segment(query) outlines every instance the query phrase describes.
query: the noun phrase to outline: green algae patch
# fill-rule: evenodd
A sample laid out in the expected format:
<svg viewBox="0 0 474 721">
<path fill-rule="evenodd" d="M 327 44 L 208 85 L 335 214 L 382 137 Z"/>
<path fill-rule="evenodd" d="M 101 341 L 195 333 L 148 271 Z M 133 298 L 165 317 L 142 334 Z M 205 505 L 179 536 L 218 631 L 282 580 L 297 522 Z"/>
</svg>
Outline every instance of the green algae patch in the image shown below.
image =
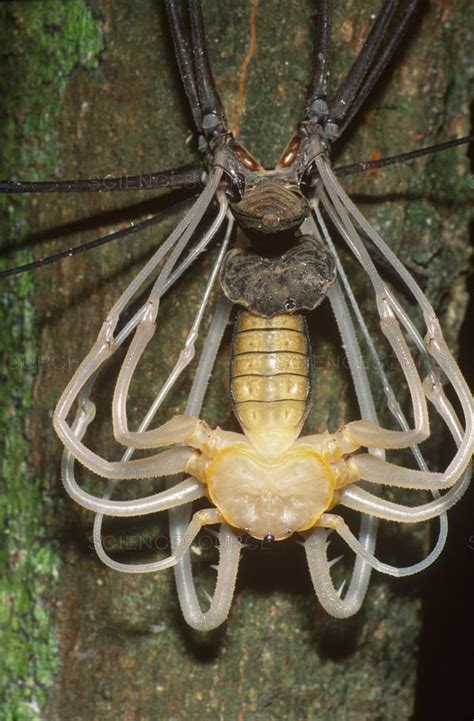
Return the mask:
<svg viewBox="0 0 474 721">
<path fill-rule="evenodd" d="M 0 403 L 1 486 L 0 505 L 0 524 L 2 531 L 0 554 L 1 583 L 0 588 L 0 686 L 3 720 L 8 721 L 27 721 L 39 718 L 58 665 L 57 642 L 48 603 L 48 595 L 57 577 L 58 553 L 46 536 L 44 520 L 52 513 L 52 503 L 45 490 L 43 481 L 30 467 L 31 450 L 25 428 L 32 403 L 37 353 L 34 301 L 34 279 L 29 273 L 2 282 L 0 329 L 1 366 Z M 84 2 L 54 3 L 27 3 L 13 2 L 0 7 L 0 94 L 2 98 L 0 133 L 0 176 L 33 179 L 52 175 L 59 149 L 54 143 L 54 126 L 68 78 L 76 66 L 93 67 L 102 48 L 101 25 L 92 15 L 90 9 Z M 28 198 L 17 196 L 0 196 L 1 254 L 0 269 L 27 262 L 31 259 L 28 243 Z"/>
</svg>

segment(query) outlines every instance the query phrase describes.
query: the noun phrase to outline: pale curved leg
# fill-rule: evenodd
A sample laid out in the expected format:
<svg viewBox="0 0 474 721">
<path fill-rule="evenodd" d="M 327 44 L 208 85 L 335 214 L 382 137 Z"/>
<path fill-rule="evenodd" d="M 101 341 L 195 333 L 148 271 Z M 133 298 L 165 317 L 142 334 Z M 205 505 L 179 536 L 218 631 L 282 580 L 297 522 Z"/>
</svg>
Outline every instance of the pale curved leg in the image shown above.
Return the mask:
<svg viewBox="0 0 474 721">
<path fill-rule="evenodd" d="M 423 386 L 410 351 L 401 331 L 400 327 L 387 299 L 383 298 L 379 303 L 380 322 L 381 328 L 395 353 L 407 381 L 413 408 L 414 422 L 414 429 L 406 431 L 394 431 L 386 429 L 364 420 L 346 423 L 344 436 L 353 443 L 353 450 L 360 446 L 371 447 L 378 447 L 386 449 L 398 449 L 416 445 L 425 440 L 429 437 L 430 431 L 428 411 Z"/>
<path fill-rule="evenodd" d="M 112 569 L 117 571 L 136 574 L 157 572 L 174 566 L 180 561 L 188 550 L 201 529 L 206 525 L 222 523 L 223 519 L 220 513 L 217 509 L 206 509 L 195 513 L 179 545 L 173 553 L 168 557 L 159 561 L 137 564 L 125 564 L 114 560 L 106 553 L 102 543 L 101 532 L 102 520 L 102 516 L 96 518 L 93 537 L 95 550 L 103 563 Z"/>
<path fill-rule="evenodd" d="M 458 501 L 469 486 L 472 468 L 468 467 L 444 495 L 428 503 L 413 507 L 409 507 L 394 503 L 378 497 L 359 487 L 355 484 L 342 490 L 340 500 L 344 506 L 388 520 L 409 523 L 425 521 L 444 513 Z M 433 399 L 438 411 L 450 429 L 457 446 L 460 446 L 463 440 L 462 429 L 453 409 L 440 387 Z"/>
<path fill-rule="evenodd" d="M 194 479 L 188 479 L 163 492 L 137 500 L 120 502 L 109 500 L 110 493 L 100 498 L 86 492 L 76 483 L 74 468 L 76 458 L 65 448 L 62 460 L 62 478 L 65 489 L 70 496 L 78 503 L 89 510 L 107 515 L 118 516 L 129 516 L 142 515 L 168 509 L 173 506 L 180 505 L 204 496 L 203 485 Z M 85 434 L 88 424 L 88 420 L 86 416 L 79 414 L 72 425 L 72 431 L 79 442 Z M 117 483 L 117 478 L 108 490 L 111 492 Z M 130 456 L 126 453 L 125 458 Z"/>
<path fill-rule="evenodd" d="M 457 479 L 457 475 L 438 472 L 421 471 L 403 467 L 393 464 L 363 453 L 364 454 L 358 454 L 351 459 L 353 464 L 357 467 L 361 479 L 375 483 L 403 488 L 408 488 L 420 490 L 442 490 L 448 488 L 454 484 Z"/>
<path fill-rule="evenodd" d="M 438 516 L 451 508 L 467 490 L 471 477 L 471 470 L 467 469 L 450 490 L 439 498 L 421 505 L 410 507 L 399 504 L 380 498 L 364 489 L 360 488 L 355 484 L 344 489 L 341 494 L 340 501 L 341 505 L 354 510 L 369 514 L 382 519 L 404 523 L 415 523 L 429 520 Z"/>
<path fill-rule="evenodd" d="M 463 410 L 464 422 L 462 429 L 447 400 L 437 373 L 433 372 L 425 383 L 425 391 L 428 398 L 445 418 L 458 447 L 457 452 L 445 472 L 446 475 L 459 478 L 471 461 L 474 443 L 474 406 L 472 394 L 463 377 L 459 368 L 449 350 L 444 339 L 438 321 L 434 318 L 429 328 L 426 340 L 427 348 L 452 385 Z"/>
<path fill-rule="evenodd" d="M 432 552 L 424 559 L 420 562 L 411 566 L 400 568 L 389 565 L 378 560 L 373 554 L 368 551 L 363 546 L 350 530 L 342 517 L 331 514 L 323 514 L 320 519 L 320 527 L 334 529 L 346 542 L 351 549 L 357 556 L 362 558 L 376 570 L 385 574 L 397 577 L 403 577 L 417 573 L 425 569 L 434 562 L 441 552 L 445 542 L 438 542 Z M 324 590 L 328 591 L 326 583 L 327 579 L 323 579 L 322 586 L 324 583 Z"/>
<path fill-rule="evenodd" d="M 199 445 L 194 446 L 190 442 L 193 437 L 198 438 L 205 434 L 209 432 L 206 424 L 198 418 L 190 416 L 179 415 L 172 418 L 157 428 L 152 431 L 146 431 L 130 434 L 130 439 L 136 442 L 126 444 L 116 436 L 115 439 L 120 443 L 130 448 L 139 449 L 157 448 L 178 443 L 187 443 L 199 449 Z"/>
<path fill-rule="evenodd" d="M 383 363 L 376 348 L 346 273 L 317 204 L 314 208 L 314 213 L 329 249 L 335 257 L 339 280 L 343 287 L 351 306 L 359 327 L 368 349 L 370 358 L 380 380 L 386 400 L 387 408 L 403 431 L 409 431 L 409 424 L 396 397 L 394 390 L 385 372 Z M 411 339 L 424 358 L 427 354 L 423 341 L 417 330 L 407 315 L 397 303 L 395 299 L 391 298 L 392 303 L 397 306 L 397 312 Z M 411 450 L 420 469 L 427 470 L 427 465 L 418 446 L 412 446 Z M 362 418 L 373 420 L 376 415 L 375 410 L 372 416 L 361 411 Z M 351 345 L 347 346 L 345 341 L 346 353 L 355 353 Z M 371 449 L 372 454 L 384 458 L 384 452 L 376 453 Z M 347 314 L 345 311 L 342 316 L 344 320 Z M 430 394 L 426 395 L 432 400 Z"/>
<path fill-rule="evenodd" d="M 161 444 L 162 427 L 155 429 L 139 432 L 131 432 L 128 427 L 127 410 L 127 401 L 130 385 L 140 359 L 144 351 L 156 330 L 155 319 L 151 313 L 148 317 L 143 317 L 138 326 L 136 332 L 120 370 L 115 388 L 112 406 L 113 427 L 116 440 L 123 445 L 134 448 L 151 448 Z M 195 354 L 195 344 L 198 337 L 201 323 L 208 304 L 210 295 L 218 275 L 227 250 L 233 227 L 233 220 L 228 221 L 227 231 L 218 256 L 208 279 L 203 297 L 179 357 L 170 375 L 161 390 L 158 403 L 162 401 L 183 371 L 193 359 Z M 226 206 L 222 205 L 219 215 L 209 231 L 210 237 L 213 237 L 222 223 L 227 211 Z M 187 438 L 177 438 L 173 443 Z"/>
<path fill-rule="evenodd" d="M 394 431 L 378 428 L 365 421 L 357 421 L 348 425 L 348 430 L 355 443 L 360 445 L 388 448 L 408 447 L 420 443 L 429 436 L 429 418 L 422 383 L 410 352 L 390 303 L 390 295 L 371 260 L 333 186 L 326 163 L 321 159 L 316 162 L 330 199 L 322 189 L 320 196 L 326 210 L 368 274 L 374 287 L 381 328 L 397 358 L 408 385 L 412 401 L 415 427 L 408 431 Z"/>
<path fill-rule="evenodd" d="M 54 414 L 54 427 L 64 445 L 78 460 L 95 473 L 110 478 L 135 478 L 180 472 L 184 469 L 189 456 L 185 449 L 174 449 L 143 460 L 110 462 L 93 453 L 80 441 L 67 422 L 67 417 L 74 402 L 78 399 L 79 403 L 77 418 L 84 418 L 87 426 L 92 420 L 96 409 L 88 397 L 99 370 L 103 364 L 119 347 L 114 333 L 120 314 L 156 267 L 169 249 L 177 244 L 182 251 L 201 219 L 216 191 L 222 172 L 219 168 L 212 176 L 208 184 L 199 198 L 183 220 L 127 288 L 113 307 L 102 327 L 97 340 L 89 353 L 79 367 L 61 397 Z M 139 312 L 134 320 L 137 324 L 148 312 L 153 312 L 158 299 L 154 298 L 153 303 L 146 306 L 143 312 Z M 161 272 L 157 282 L 166 280 L 172 270 L 172 266 L 167 266 L 166 279 Z M 120 332 L 120 343 L 125 339 L 126 334 Z M 127 333 L 133 331 L 133 325 L 128 324 Z"/>
<path fill-rule="evenodd" d="M 61 472 L 63 484 L 68 494 L 79 504 L 85 508 L 99 514 L 116 517 L 124 517 L 139 516 L 166 510 L 176 506 L 186 504 L 204 496 L 203 484 L 192 478 L 188 478 L 172 487 L 161 492 L 140 499 L 128 501 L 113 501 L 106 498 L 100 498 L 88 493 L 79 487 L 75 479 L 74 468 L 75 459 L 69 451 L 64 451 Z"/>
<path fill-rule="evenodd" d="M 421 489 L 439 489 L 452 488 L 453 493 L 447 493 L 438 500 L 426 505 L 423 511 L 420 510 L 420 521 L 428 513 L 430 508 L 434 509 L 439 508 L 446 510 L 452 505 L 452 499 L 459 499 L 457 484 L 464 488 L 470 477 L 470 471 L 467 467 L 471 458 L 472 439 L 467 438 L 451 405 L 445 395 L 441 384 L 433 375 L 430 385 L 427 389 L 427 394 L 450 430 L 457 446 L 458 451 L 451 462 L 443 473 L 435 473 L 427 471 L 419 471 L 407 469 L 372 458 L 365 454 L 353 456 L 352 461 L 359 469 L 362 478 L 369 481 L 402 487 Z M 416 516 L 415 509 L 408 509 L 409 513 L 405 513 L 405 507 L 395 504 L 386 506 L 384 512 L 387 513 L 389 509 L 398 516 L 395 520 L 412 517 L 412 521 Z M 350 499 L 352 504 L 355 500 L 354 495 L 349 487 L 348 493 L 343 492 L 343 497 Z M 364 503 L 368 504 L 369 498 L 364 496 Z"/>
<path fill-rule="evenodd" d="M 66 449 L 87 468 L 97 475 L 107 478 L 117 480 L 148 478 L 176 474 L 184 471 L 195 450 L 185 447 L 179 447 L 163 451 L 143 459 L 120 461 L 109 461 L 94 453 L 83 444 L 81 440 L 87 428 L 94 418 L 95 412 L 95 405 L 89 401 L 85 401 L 77 410 L 76 417 L 72 425 L 69 429 L 68 438 Z"/>
<path fill-rule="evenodd" d="M 473 443 L 473 407 L 471 393 L 452 355 L 446 345 L 438 322 L 430 304 L 414 280 L 393 253 L 359 211 L 342 188 L 323 157 L 318 157 L 316 162 L 324 188 L 321 188 L 320 197 L 328 213 L 368 275 L 374 288 L 378 305 L 382 300 L 387 299 L 393 310 L 412 337 L 416 338 L 417 332 L 398 302 L 385 286 L 370 258 L 349 216 L 349 212 L 382 252 L 401 277 L 416 299 L 423 313 L 427 329 L 427 334 L 422 348 L 428 358 L 434 359 L 450 381 L 462 406 L 464 417 L 464 435 L 450 467 L 457 467 L 456 472 L 458 479 L 465 469 L 471 458 Z M 431 399 L 429 386 L 433 380 L 436 386 L 436 373 L 434 365 L 431 359 L 431 370 L 424 387 L 425 393 Z"/>
</svg>

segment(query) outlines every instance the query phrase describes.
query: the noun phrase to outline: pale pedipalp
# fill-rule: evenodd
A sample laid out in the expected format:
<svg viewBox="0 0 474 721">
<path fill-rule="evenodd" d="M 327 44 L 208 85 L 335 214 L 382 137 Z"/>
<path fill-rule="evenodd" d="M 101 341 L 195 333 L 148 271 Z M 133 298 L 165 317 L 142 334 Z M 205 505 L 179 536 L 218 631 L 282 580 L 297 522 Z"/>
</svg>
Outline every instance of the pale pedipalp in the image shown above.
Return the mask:
<svg viewBox="0 0 474 721">
<path fill-rule="evenodd" d="M 206 631 L 217 627 L 227 618 L 234 592 L 240 556 L 241 544 L 235 532 L 224 523 L 219 531 L 219 559 L 217 581 L 211 603 L 207 611 L 203 612 L 197 594 L 193 574 L 191 557 L 188 552 L 174 568 L 175 578 L 178 596 L 183 615 L 189 625 L 197 630 Z M 196 416 L 200 415 L 203 401 L 224 331 L 228 323 L 232 305 L 226 298 L 220 298 L 217 304 L 200 358 L 186 407 L 186 412 Z M 191 504 L 170 510 L 170 536 L 173 549 L 177 548 L 188 524 L 192 511 Z"/>
</svg>

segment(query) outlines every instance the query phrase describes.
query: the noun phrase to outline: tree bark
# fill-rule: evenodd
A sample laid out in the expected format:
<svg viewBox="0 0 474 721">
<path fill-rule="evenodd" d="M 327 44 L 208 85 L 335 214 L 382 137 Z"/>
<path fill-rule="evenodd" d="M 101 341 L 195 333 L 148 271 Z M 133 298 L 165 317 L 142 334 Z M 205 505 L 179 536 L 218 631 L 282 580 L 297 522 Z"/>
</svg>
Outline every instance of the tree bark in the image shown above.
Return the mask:
<svg viewBox="0 0 474 721">
<path fill-rule="evenodd" d="M 90 546 L 91 516 L 65 497 L 59 475 L 61 448 L 51 426 L 52 409 L 76 366 L 92 345 L 109 307 L 174 224 L 172 220 L 155 229 L 37 271 L 28 283 L 20 279 L 8 286 L 13 300 L 26 285 L 37 332 L 36 361 L 23 377 L 9 374 L 18 343 L 6 346 L 6 375 L 16 387 L 34 382 L 29 412 L 5 400 L 17 423 L 16 438 L 29 443 L 14 466 L 27 459 L 31 470 L 7 484 L 6 493 L 30 502 L 11 506 L 24 520 L 24 531 L 34 519 L 41 542 L 31 566 L 8 591 L 37 598 L 23 608 L 27 634 L 8 670 L 16 692 L 8 692 L 9 718 L 33 718 L 36 707 L 44 707 L 44 719 L 147 719 L 334 719 L 364 721 L 409 719 L 413 713 L 420 623 L 420 579 L 393 580 L 374 574 L 363 611 L 345 622 L 328 617 L 315 600 L 301 547 L 290 541 L 267 551 L 244 550 L 235 599 L 227 625 L 205 636 L 190 631 L 181 618 L 171 571 L 142 576 L 113 573 L 101 565 Z M 149 173 L 198 159 L 191 119 L 173 59 L 163 3 L 98 0 L 93 3 L 10 3 L 3 6 L 8 53 L 1 57 L 10 98 L 4 108 L 7 123 L 15 123 L 4 172 L 34 179 Z M 268 167 L 275 162 L 302 114 L 305 88 L 311 67 L 315 3 L 308 1 L 203 0 L 212 65 L 230 122 L 244 145 Z M 344 183 L 399 256 L 421 276 L 425 292 L 439 311 L 449 344 L 455 349 L 467 301 L 465 277 L 468 258 L 466 231 L 467 179 L 464 147 L 410 164 L 355 176 Z M 468 0 L 428 6 L 419 14 L 397 57 L 344 143 L 335 165 L 391 155 L 467 133 L 467 90 L 464 74 Z M 29 200 L 29 222 L 36 242 L 21 240 L 38 258 L 109 232 L 153 210 L 157 192 L 36 196 Z M 210 268 L 210 258 L 202 257 L 164 302 L 153 355 L 148 353 L 133 391 L 132 417 L 139 419 L 176 359 Z M 315 398 L 307 430 L 333 429 L 358 416 L 330 309 L 322 307 L 310 320 L 315 358 Z M 350 64 L 372 21 L 373 2 L 336 1 L 333 24 L 334 88 Z M 237 430 L 227 395 L 228 333 L 202 413 L 209 424 Z M 383 527 L 380 546 L 386 558 L 403 565 L 426 549 L 426 532 Z M 166 518 L 109 524 L 110 538 L 153 540 L 166 532 Z M 115 451 L 107 418 L 113 382 L 113 373 L 106 375 L 98 397 L 98 433 L 92 442 L 111 458 Z M 158 421 L 183 411 L 192 373 L 185 374 Z M 14 334 L 30 332 L 20 304 L 10 316 Z M 8 237 L 16 243 L 26 210 L 16 197 L 9 204 L 21 216 Z M 442 432 L 435 428 L 430 453 L 442 463 Z M 43 636 L 31 637 L 37 608 L 46 615 Z M 31 532 L 21 541 L 20 526 L 14 540 L 18 554 L 30 552 Z M 375 330 L 373 298 L 365 295 L 361 304 Z M 361 294 L 365 287 L 355 264 L 347 265 Z M 15 605 L 11 605 L 10 644 L 15 637 Z M 201 563 L 196 575 L 204 586 L 210 579 Z M 100 495 L 102 482 L 82 479 Z M 44 679 L 38 671 L 45 647 Z M 43 549 L 48 549 L 48 562 L 40 566 Z"/>
</svg>

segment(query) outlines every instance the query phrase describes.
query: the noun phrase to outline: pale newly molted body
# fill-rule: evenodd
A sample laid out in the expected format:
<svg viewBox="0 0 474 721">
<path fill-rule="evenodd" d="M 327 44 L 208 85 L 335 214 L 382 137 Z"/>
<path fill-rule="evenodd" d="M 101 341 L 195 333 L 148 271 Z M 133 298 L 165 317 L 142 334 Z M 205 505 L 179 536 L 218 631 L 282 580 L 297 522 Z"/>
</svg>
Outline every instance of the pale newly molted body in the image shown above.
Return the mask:
<svg viewBox="0 0 474 721">
<path fill-rule="evenodd" d="M 199 479 L 206 483 L 209 497 L 222 514 L 225 521 L 234 527 L 245 530 L 256 539 L 283 540 L 296 531 L 304 531 L 316 526 L 322 514 L 337 503 L 336 489 L 346 483 L 352 472 L 352 480 L 359 478 L 346 460 L 331 465 L 325 461 L 323 455 L 308 446 L 300 445 L 274 458 L 259 453 L 249 445 L 235 444 L 222 449 L 205 469 L 205 473 Z"/>
<path fill-rule="evenodd" d="M 209 498 L 231 526 L 244 530 L 257 539 L 283 540 L 296 531 L 303 531 L 315 526 L 322 514 L 337 503 L 336 488 L 358 478 L 357 471 L 327 444 L 318 449 L 306 444 L 294 445 L 300 433 L 309 408 L 311 394 L 310 361 L 310 347 L 304 316 L 281 314 L 266 319 L 244 311 L 239 316 L 235 328 L 231 366 L 231 392 L 234 410 L 246 436 L 230 440 L 222 438 L 220 447 L 204 448 L 204 453 L 191 459 L 186 469 L 206 485 Z"/>
</svg>

